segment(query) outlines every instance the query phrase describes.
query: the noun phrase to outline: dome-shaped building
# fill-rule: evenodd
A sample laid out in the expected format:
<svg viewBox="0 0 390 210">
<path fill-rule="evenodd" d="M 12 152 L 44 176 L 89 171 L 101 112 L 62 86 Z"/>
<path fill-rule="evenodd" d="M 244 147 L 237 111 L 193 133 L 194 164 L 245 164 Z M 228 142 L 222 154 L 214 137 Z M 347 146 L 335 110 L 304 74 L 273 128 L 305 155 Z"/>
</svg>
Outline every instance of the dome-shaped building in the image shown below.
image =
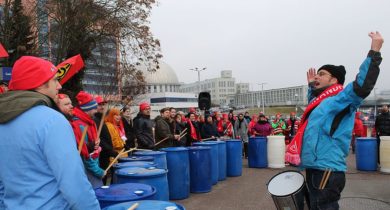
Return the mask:
<svg viewBox="0 0 390 210">
<path fill-rule="evenodd" d="M 160 61 L 159 64 L 159 69 L 156 70 L 158 71 L 148 71 L 146 67 L 147 66 L 140 66 L 138 69 L 142 71 L 145 78 L 147 93 L 151 93 L 172 92 L 179 92 L 180 85 L 178 79 L 178 78 L 175 72 L 169 65 L 164 62 Z"/>
</svg>

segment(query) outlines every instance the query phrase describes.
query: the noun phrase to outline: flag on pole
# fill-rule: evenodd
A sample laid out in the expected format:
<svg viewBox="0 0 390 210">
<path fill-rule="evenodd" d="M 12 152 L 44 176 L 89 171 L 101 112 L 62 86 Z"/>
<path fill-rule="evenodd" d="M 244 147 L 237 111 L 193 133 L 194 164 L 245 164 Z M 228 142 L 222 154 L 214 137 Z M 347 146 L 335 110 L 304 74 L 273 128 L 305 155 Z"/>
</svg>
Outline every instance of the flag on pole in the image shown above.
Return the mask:
<svg viewBox="0 0 390 210">
<path fill-rule="evenodd" d="M 57 77 L 61 85 L 62 85 L 67 81 L 74 75 L 84 67 L 84 63 L 82 58 L 80 54 L 77 55 L 70 58 L 69 58 L 58 65 L 57 66 L 58 71 L 57 73 Z"/>
<path fill-rule="evenodd" d="M 0 58 L 2 58 L 9 57 L 9 56 L 6 50 L 2 45 L 0 42 Z"/>
</svg>

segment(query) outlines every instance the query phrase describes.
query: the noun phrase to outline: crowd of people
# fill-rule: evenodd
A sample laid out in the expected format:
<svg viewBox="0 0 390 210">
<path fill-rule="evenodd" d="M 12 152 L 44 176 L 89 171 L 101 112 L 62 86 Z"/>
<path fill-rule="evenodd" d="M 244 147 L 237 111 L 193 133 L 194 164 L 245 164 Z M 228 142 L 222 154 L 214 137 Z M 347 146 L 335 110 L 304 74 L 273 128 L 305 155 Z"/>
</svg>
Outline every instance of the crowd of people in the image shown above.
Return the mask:
<svg viewBox="0 0 390 210">
<path fill-rule="evenodd" d="M 383 41 L 382 37 L 377 31 L 369 34 L 372 40 L 371 48 L 361 67 L 355 81 L 343 88 L 346 72 L 344 66 L 324 65 L 317 71 L 313 68 L 309 69 L 307 76 L 309 87 L 309 103 L 299 121 L 293 111 L 286 120 L 278 112 L 272 120 L 263 113 L 250 117 L 248 113 L 224 113 L 216 112 L 204 115 L 198 114 L 195 109 L 191 109 L 186 114 L 171 107 L 163 108 L 155 119 L 151 119 L 151 107 L 149 103 L 141 103 L 136 117 L 132 120 L 130 107 L 109 107 L 106 100 L 83 91 L 78 92 L 74 102 L 65 94 L 58 94 L 61 87 L 57 79 L 57 69 L 52 63 L 40 58 L 29 56 L 22 56 L 13 67 L 12 76 L 8 86 L 2 84 L 0 98 L 0 132 L 2 136 L 0 143 L 0 209 L 17 209 L 21 206 L 31 209 L 100 209 L 93 189 L 102 186 L 110 172 L 107 168 L 117 156 L 127 156 L 122 152 L 131 148 L 146 149 L 159 149 L 165 147 L 190 146 L 195 142 L 219 139 L 241 139 L 244 144 L 244 157 L 248 155 L 248 137 L 263 137 L 271 135 L 284 136 L 287 145 L 286 159 L 306 170 L 307 186 L 310 194 L 308 202 L 311 209 L 338 209 L 338 200 L 345 185 L 346 157 L 348 153 L 352 135 L 359 137 L 360 123 L 356 121 L 355 112 L 373 88 L 379 74 L 379 66 L 382 60 L 380 52 Z M 378 136 L 389 135 L 390 120 L 388 107 L 384 106 L 376 122 L 376 131 Z M 328 173 L 330 177 L 325 189 L 319 189 L 320 180 Z M 354 123 L 359 129 L 353 130 Z"/>
</svg>

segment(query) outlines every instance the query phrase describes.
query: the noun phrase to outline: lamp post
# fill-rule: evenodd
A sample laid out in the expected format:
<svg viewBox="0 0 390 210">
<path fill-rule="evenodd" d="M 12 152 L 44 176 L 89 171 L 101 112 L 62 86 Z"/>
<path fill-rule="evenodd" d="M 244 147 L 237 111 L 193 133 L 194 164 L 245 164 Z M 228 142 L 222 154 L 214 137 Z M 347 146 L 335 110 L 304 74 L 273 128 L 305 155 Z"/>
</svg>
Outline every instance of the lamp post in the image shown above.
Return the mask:
<svg viewBox="0 0 390 210">
<path fill-rule="evenodd" d="M 296 103 L 295 104 L 295 112 L 297 115 L 298 111 L 298 106 L 297 108 L 298 102 L 298 95 L 296 92 L 294 96 L 295 96 Z"/>
<path fill-rule="evenodd" d="M 206 67 L 204 67 L 201 69 L 200 69 L 196 67 L 193 69 L 189 69 L 189 70 L 198 72 L 198 95 L 201 91 L 200 82 L 200 72 L 206 70 Z"/>
<path fill-rule="evenodd" d="M 261 90 L 262 104 L 262 110 L 263 114 L 265 114 L 264 109 L 264 103 L 265 105 L 264 96 L 264 88 L 263 88 L 265 84 L 268 84 L 266 83 L 258 83 L 258 85 L 261 85 Z"/>
</svg>

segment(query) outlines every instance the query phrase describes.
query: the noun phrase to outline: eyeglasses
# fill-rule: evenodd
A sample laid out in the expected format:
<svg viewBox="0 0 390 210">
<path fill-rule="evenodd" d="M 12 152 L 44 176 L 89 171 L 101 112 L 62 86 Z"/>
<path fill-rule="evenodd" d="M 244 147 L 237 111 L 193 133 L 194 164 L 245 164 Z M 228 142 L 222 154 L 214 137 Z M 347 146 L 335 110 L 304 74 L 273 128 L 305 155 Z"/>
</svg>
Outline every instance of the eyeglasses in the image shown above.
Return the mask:
<svg viewBox="0 0 390 210">
<path fill-rule="evenodd" d="M 327 75 L 328 75 L 332 77 L 333 77 L 331 74 L 327 73 L 322 71 L 322 72 L 317 73 L 317 75 L 321 77 Z"/>
</svg>

